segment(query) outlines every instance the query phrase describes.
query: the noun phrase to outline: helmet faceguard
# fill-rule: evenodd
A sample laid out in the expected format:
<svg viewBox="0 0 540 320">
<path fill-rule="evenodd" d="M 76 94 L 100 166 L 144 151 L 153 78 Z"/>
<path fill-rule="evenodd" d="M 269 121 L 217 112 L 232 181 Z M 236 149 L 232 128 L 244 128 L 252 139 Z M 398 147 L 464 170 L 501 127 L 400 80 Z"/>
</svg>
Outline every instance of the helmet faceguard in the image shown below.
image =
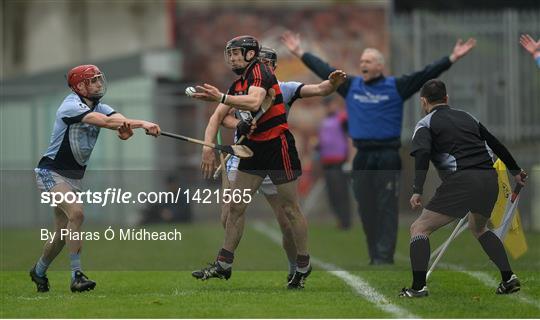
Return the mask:
<svg viewBox="0 0 540 320">
<path fill-rule="evenodd" d="M 276 50 L 273 49 L 268 47 L 262 47 L 259 54 L 259 60 L 263 63 L 268 65 L 275 69 L 277 66 L 277 54 Z"/>
<path fill-rule="evenodd" d="M 261 48 L 258 41 L 255 37 L 249 36 L 240 36 L 235 38 L 234 38 L 227 42 L 226 47 L 224 51 L 224 56 L 226 63 L 230 65 L 233 71 L 234 72 L 239 75 L 243 74 L 247 66 L 240 67 L 231 65 L 231 58 L 234 49 L 239 49 L 241 50 L 244 61 L 248 63 L 248 65 L 255 60 L 258 56 Z M 254 53 L 252 58 L 247 59 L 247 53 L 253 49 Z"/>
<path fill-rule="evenodd" d="M 105 95 L 107 88 L 107 84 L 105 76 L 96 65 L 80 65 L 70 70 L 66 76 L 69 87 L 77 94 L 94 102 L 98 102 Z M 85 95 L 80 89 L 78 85 L 84 83 L 86 90 Z"/>
</svg>

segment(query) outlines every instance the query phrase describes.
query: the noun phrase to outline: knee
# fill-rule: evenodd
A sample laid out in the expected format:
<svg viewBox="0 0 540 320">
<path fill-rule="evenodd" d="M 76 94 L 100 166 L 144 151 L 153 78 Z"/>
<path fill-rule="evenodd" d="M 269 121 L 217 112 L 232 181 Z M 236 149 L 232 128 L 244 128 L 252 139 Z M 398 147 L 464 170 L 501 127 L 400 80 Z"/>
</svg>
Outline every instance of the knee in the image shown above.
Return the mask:
<svg viewBox="0 0 540 320">
<path fill-rule="evenodd" d="M 299 206 L 296 202 L 290 201 L 286 201 L 282 204 L 281 208 L 282 214 L 283 215 L 290 221 L 299 219 L 301 215 L 300 211 Z M 278 221 L 280 220 L 278 217 Z"/>
<path fill-rule="evenodd" d="M 290 223 L 286 213 L 284 209 L 282 208 L 280 208 L 276 213 L 276 218 L 282 232 L 286 232 L 289 228 L 290 230 Z"/>
<path fill-rule="evenodd" d="M 486 226 L 478 227 L 471 224 L 470 223 L 469 228 L 474 237 L 478 239 L 478 238 L 488 230 Z"/>
<path fill-rule="evenodd" d="M 227 215 L 225 215 L 224 219 L 225 221 L 230 220 L 235 221 L 239 219 L 242 215 L 244 211 L 245 207 L 238 204 L 231 204 L 229 211 Z"/>
<path fill-rule="evenodd" d="M 68 216 L 69 223 L 73 224 L 80 225 L 83 223 L 84 219 L 84 214 L 82 209 L 74 209 L 76 210 L 71 210 L 69 217 Z"/>
<path fill-rule="evenodd" d="M 410 236 L 413 237 L 419 235 L 423 235 L 428 236 L 431 234 L 431 230 L 428 230 L 430 229 L 426 227 L 426 225 L 421 222 L 417 220 L 411 225 L 410 230 Z"/>
</svg>

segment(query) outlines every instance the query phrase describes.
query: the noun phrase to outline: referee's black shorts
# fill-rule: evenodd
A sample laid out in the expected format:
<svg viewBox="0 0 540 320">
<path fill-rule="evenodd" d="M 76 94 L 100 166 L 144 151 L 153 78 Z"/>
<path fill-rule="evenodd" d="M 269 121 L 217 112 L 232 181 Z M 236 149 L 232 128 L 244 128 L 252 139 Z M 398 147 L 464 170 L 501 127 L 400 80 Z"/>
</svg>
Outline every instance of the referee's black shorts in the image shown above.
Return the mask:
<svg viewBox="0 0 540 320">
<path fill-rule="evenodd" d="M 295 145 L 295 140 L 292 134 L 287 130 L 278 137 L 271 140 L 259 142 L 258 141 L 246 140 L 243 144 L 249 147 L 254 153 L 253 157 L 246 159 L 241 159 L 239 163 L 238 170 L 251 174 L 257 175 L 264 178 L 268 175 L 275 185 L 282 184 L 296 180 L 300 176 L 302 172 L 300 160 Z"/>
<path fill-rule="evenodd" d="M 489 219 L 498 197 L 498 178 L 496 170 L 464 170 L 454 173 L 447 177 L 437 189 L 434 196 L 425 208 L 429 210 L 449 216 L 459 218 L 465 217 L 468 212 L 478 213 Z"/>
</svg>

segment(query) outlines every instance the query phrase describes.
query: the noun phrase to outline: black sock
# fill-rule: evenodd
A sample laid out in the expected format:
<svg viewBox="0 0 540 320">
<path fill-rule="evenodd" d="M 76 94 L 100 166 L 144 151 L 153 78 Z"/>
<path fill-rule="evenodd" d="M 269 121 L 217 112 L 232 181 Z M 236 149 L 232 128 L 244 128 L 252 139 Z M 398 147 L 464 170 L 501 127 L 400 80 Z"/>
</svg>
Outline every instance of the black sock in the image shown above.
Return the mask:
<svg viewBox="0 0 540 320">
<path fill-rule="evenodd" d="M 510 266 L 506 252 L 503 245 L 501 241 L 492 231 L 488 230 L 481 235 L 478 239 L 483 249 L 489 257 L 495 264 L 499 268 L 501 275 L 503 281 L 508 281 L 513 273 Z"/>
<path fill-rule="evenodd" d="M 234 258 L 234 253 L 222 248 L 218 253 L 217 261 L 220 265 L 222 268 L 226 269 L 230 268 L 233 262 Z"/>
<path fill-rule="evenodd" d="M 417 290 L 421 290 L 426 284 L 426 277 L 427 271 L 430 255 L 430 247 L 429 238 L 424 235 L 417 235 L 411 238 L 410 247 L 410 257 L 413 276 L 413 280 L 412 289 Z"/>
</svg>

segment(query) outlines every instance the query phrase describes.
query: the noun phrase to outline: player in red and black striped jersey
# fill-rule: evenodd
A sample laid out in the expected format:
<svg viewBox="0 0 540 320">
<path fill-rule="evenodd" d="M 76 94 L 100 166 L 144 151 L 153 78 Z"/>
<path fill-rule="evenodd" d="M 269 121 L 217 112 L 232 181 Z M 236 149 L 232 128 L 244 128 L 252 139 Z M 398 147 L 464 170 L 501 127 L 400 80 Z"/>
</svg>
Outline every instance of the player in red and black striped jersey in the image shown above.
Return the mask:
<svg viewBox="0 0 540 320">
<path fill-rule="evenodd" d="M 243 190 L 252 194 L 259 188 L 265 176 L 269 176 L 277 188 L 278 196 L 284 200 L 283 208 L 290 218 L 297 248 L 297 271 L 289 283 L 288 288 L 302 288 L 306 277 L 310 274 L 311 270 L 307 248 L 307 221 L 300 211 L 298 200 L 296 178 L 301 175 L 301 167 L 293 136 L 288 129 L 286 111 L 279 85 L 272 69 L 260 62 L 258 56 L 260 49 L 259 42 L 252 36 L 241 36 L 228 41 L 225 51 L 225 59 L 235 73 L 241 77 L 232 84 L 227 94 L 222 93 L 216 88 L 208 84 L 197 86 L 197 92 L 193 94 L 194 98 L 209 101 L 220 102 L 219 108 L 235 108 L 249 117 L 254 117 L 264 103 L 270 105 L 266 112 L 257 122 L 257 128 L 244 143 L 254 151 L 254 157 L 247 159 L 242 159 L 239 164 L 239 171 L 231 188 Z M 214 277 L 229 279 L 235 251 L 243 232 L 244 213 L 248 203 L 232 203 L 225 228 L 225 238 L 223 247 L 219 252 L 216 262 L 207 268 L 192 273 L 194 277 L 204 280 Z"/>
</svg>

